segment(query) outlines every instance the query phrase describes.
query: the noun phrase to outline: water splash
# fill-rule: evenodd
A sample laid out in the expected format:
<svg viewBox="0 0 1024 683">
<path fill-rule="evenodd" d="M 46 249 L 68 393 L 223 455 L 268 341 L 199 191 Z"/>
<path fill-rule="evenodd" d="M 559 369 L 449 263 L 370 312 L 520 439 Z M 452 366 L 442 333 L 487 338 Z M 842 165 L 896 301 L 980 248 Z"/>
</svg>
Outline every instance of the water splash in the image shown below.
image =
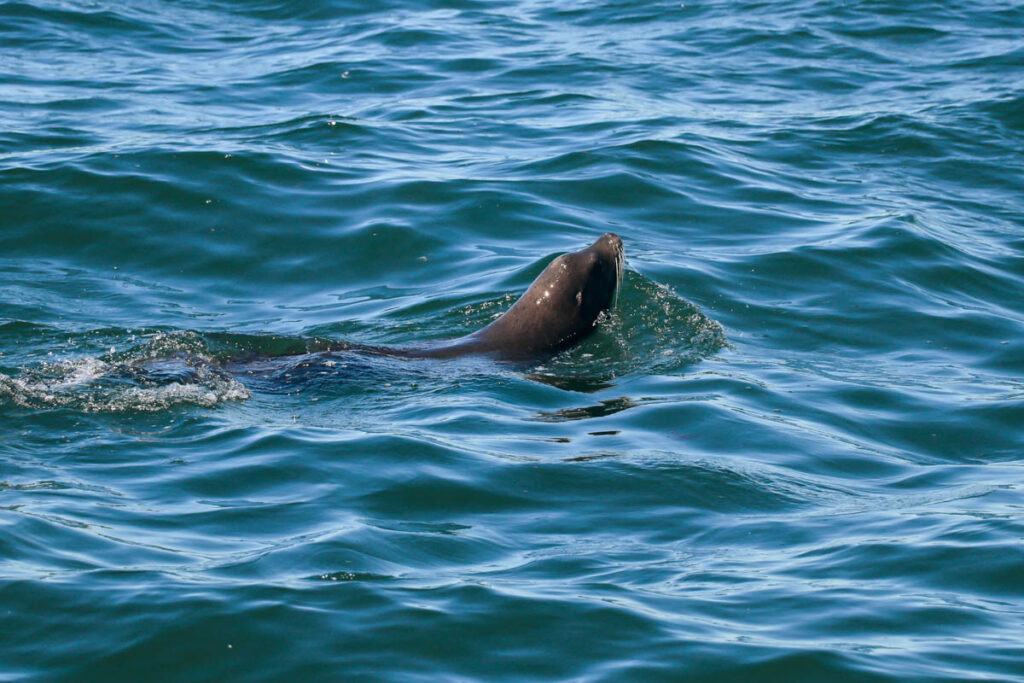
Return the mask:
<svg viewBox="0 0 1024 683">
<path fill-rule="evenodd" d="M 533 379 L 572 390 L 589 392 L 607 387 L 615 378 L 638 372 L 650 375 L 676 373 L 697 362 L 714 354 L 727 345 L 724 329 L 719 323 L 705 315 L 698 306 L 676 295 L 671 289 L 630 271 L 625 271 L 618 306 L 599 320 L 599 329 L 591 339 L 537 367 L 529 376 Z"/>
<path fill-rule="evenodd" d="M 156 333 L 140 345 L 121 352 L 113 350 L 107 355 L 63 359 L 25 368 L 16 376 L 0 374 L 0 403 L 7 402 L 24 408 L 39 409 L 62 407 L 91 412 L 159 411 L 178 406 L 212 407 L 221 403 L 246 399 L 251 395 L 244 385 L 212 364 L 213 357 L 201 336 L 193 332 Z"/>
</svg>

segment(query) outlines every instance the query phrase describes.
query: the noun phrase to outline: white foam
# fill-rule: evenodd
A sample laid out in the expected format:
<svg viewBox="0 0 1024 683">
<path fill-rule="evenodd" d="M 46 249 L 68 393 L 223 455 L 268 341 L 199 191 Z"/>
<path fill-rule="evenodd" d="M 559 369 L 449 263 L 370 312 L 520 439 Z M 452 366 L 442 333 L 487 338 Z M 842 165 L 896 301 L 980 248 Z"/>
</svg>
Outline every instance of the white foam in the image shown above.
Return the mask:
<svg viewBox="0 0 1024 683">
<path fill-rule="evenodd" d="M 0 373 L 0 400 L 6 400 L 25 408 L 67 407 L 92 412 L 160 411 L 175 406 L 193 405 L 211 407 L 224 402 L 245 400 L 252 395 L 239 381 L 221 372 L 211 369 L 200 361 L 190 382 L 171 382 L 154 386 L 142 386 L 122 378 L 112 381 L 111 373 L 118 367 L 93 356 L 44 364 L 36 368 L 25 369 L 20 377 L 11 377 Z"/>
</svg>

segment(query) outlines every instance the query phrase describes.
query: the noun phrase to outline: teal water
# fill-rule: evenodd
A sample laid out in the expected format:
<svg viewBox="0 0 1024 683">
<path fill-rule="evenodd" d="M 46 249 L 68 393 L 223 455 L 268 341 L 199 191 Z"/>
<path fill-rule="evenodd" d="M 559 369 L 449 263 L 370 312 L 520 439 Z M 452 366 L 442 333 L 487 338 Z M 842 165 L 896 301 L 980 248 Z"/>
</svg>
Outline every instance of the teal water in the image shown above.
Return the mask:
<svg viewBox="0 0 1024 683">
<path fill-rule="evenodd" d="M 0 680 L 232 680 L 927 681 L 1024 680 L 1024 5 L 1000 0 L 907 3 L 841 0 L 552 3 L 457 0 L 436 3 L 0 0 Z M 401 344 L 459 336 L 485 324 L 512 303 L 555 254 L 580 248 L 608 230 L 624 237 L 628 268 L 617 307 L 595 335 L 570 352 L 523 367 L 484 359 L 416 361 L 314 353 L 333 340 Z M 221 370 L 234 357 L 252 358 L 232 373 Z"/>
</svg>

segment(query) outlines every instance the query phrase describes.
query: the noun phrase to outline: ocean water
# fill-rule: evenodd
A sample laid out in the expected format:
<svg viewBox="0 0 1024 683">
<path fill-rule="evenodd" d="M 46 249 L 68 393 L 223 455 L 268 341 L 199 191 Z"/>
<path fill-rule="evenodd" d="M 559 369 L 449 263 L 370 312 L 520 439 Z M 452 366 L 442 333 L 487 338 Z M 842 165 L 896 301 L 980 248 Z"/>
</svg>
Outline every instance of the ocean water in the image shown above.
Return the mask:
<svg viewBox="0 0 1024 683">
<path fill-rule="evenodd" d="M 843 0 L 639 2 L 186 0 L 0 0 L 0 680 L 1022 681 L 1024 676 L 1024 5 L 1006 0 Z M 478 358 L 431 361 L 321 353 L 333 341 L 399 345 L 455 337 L 482 326 L 506 309 L 556 254 L 581 248 L 608 230 L 622 235 L 628 258 L 618 304 L 593 336 L 571 351 L 523 365 Z"/>
</svg>

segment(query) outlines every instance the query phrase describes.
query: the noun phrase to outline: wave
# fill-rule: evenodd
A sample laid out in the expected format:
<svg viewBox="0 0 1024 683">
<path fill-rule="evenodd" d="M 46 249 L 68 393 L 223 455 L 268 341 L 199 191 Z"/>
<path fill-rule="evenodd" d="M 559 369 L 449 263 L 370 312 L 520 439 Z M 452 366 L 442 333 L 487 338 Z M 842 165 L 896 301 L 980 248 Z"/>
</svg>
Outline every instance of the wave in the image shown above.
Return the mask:
<svg viewBox="0 0 1024 683">
<path fill-rule="evenodd" d="M 456 364 L 428 360 L 412 362 L 362 356 L 358 349 L 345 350 L 347 341 L 323 335 L 292 336 L 189 331 L 102 330 L 103 339 L 112 343 L 108 353 L 66 358 L 23 367 L 13 375 L 0 374 L 0 399 L 25 408 L 65 407 L 87 411 L 157 411 L 185 405 L 208 407 L 252 397 L 244 381 L 264 392 L 308 390 L 341 385 L 370 387 L 385 395 L 392 384 L 408 387 L 407 375 L 442 383 L 453 366 L 455 376 L 504 373 L 509 364 L 488 362 Z M 569 390 L 591 392 L 607 386 L 617 378 L 632 373 L 656 374 L 678 372 L 726 346 L 724 329 L 692 304 L 636 273 L 625 271 L 616 309 L 604 317 L 597 333 L 574 348 L 536 365 L 523 367 L 527 378 Z M 514 297 L 457 307 L 440 317 L 444 320 L 463 320 L 455 336 L 483 326 L 501 312 Z M 417 317 L 392 324 L 391 335 L 401 328 L 406 336 L 439 327 L 432 311 L 414 308 Z M 38 336 L 47 329 L 12 322 L 0 327 L 0 331 L 24 334 L 28 328 Z M 70 345 L 96 345 L 97 330 L 69 336 Z"/>
</svg>

